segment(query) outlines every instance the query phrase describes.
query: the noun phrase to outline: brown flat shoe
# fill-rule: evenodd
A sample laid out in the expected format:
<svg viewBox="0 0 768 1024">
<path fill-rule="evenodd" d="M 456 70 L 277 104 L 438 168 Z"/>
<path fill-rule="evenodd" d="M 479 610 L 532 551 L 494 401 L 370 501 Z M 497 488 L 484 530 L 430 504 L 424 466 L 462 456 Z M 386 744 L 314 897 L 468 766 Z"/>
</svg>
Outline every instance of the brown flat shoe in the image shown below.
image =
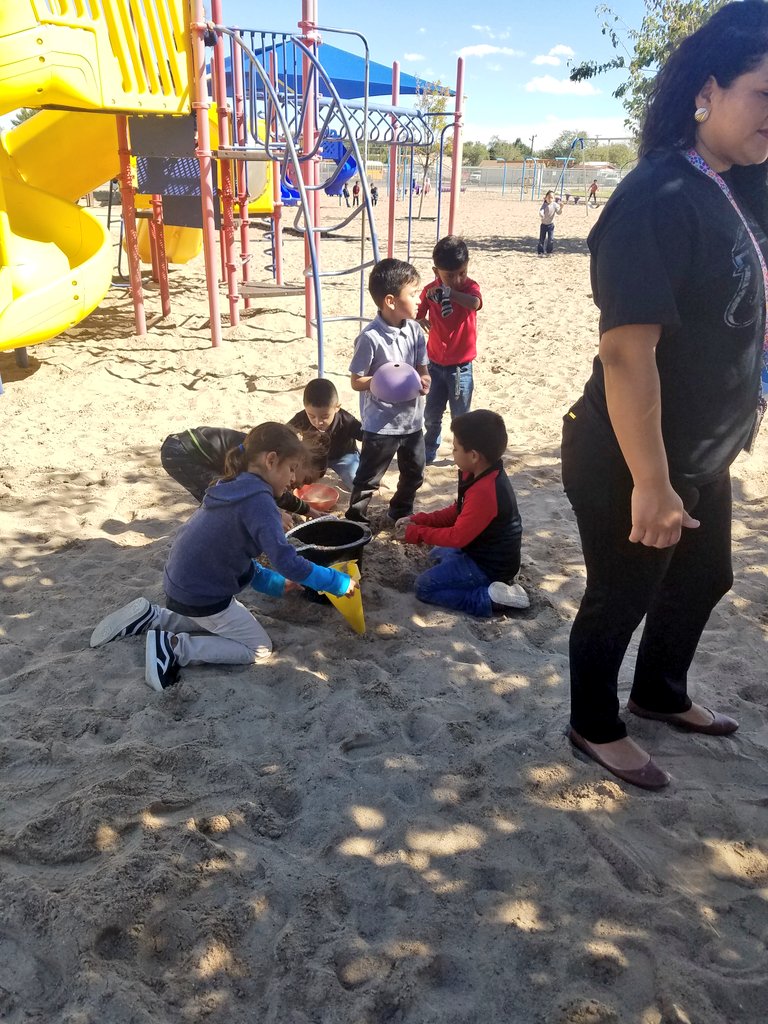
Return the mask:
<svg viewBox="0 0 768 1024">
<path fill-rule="evenodd" d="M 668 714 L 652 712 L 639 707 L 630 697 L 627 704 L 627 710 L 637 716 L 642 718 L 664 722 L 685 731 L 715 736 L 724 736 L 735 732 L 739 727 L 739 723 L 728 716 L 714 712 L 709 708 L 703 708 L 713 716 L 712 722 L 705 725 L 693 723 L 682 719 L 677 713 Z"/>
<path fill-rule="evenodd" d="M 575 747 L 611 773 L 623 781 L 647 790 L 657 790 L 666 787 L 671 781 L 670 775 L 656 765 L 652 758 L 639 769 L 622 769 L 611 766 L 600 757 L 593 746 L 571 727 L 569 726 L 567 733 L 568 738 Z"/>
</svg>

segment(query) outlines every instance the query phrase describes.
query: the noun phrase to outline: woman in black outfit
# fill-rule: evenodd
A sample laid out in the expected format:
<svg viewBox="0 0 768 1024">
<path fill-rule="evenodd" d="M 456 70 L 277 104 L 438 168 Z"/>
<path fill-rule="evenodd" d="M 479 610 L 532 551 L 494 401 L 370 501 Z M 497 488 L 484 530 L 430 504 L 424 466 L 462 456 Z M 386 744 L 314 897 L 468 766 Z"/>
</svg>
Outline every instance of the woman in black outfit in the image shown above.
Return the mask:
<svg viewBox="0 0 768 1024">
<path fill-rule="evenodd" d="M 768 233 L 768 3 L 746 0 L 725 6 L 676 50 L 657 78 L 643 126 L 640 163 L 610 198 L 589 237 L 593 294 L 600 311 L 600 349 L 583 394 L 564 418 L 562 461 L 564 487 L 576 515 L 587 569 L 587 587 L 570 636 L 571 706 L 569 737 L 573 745 L 623 780 L 652 790 L 668 785 L 669 777 L 628 735 L 619 714 L 617 676 L 633 631 L 646 616 L 628 708 L 633 715 L 669 723 L 685 730 L 721 736 L 737 730 L 736 721 L 692 702 L 687 693 L 687 673 L 711 610 L 732 585 L 730 466 L 740 451 L 750 445 L 759 424 L 760 380 L 765 346 Z"/>
</svg>

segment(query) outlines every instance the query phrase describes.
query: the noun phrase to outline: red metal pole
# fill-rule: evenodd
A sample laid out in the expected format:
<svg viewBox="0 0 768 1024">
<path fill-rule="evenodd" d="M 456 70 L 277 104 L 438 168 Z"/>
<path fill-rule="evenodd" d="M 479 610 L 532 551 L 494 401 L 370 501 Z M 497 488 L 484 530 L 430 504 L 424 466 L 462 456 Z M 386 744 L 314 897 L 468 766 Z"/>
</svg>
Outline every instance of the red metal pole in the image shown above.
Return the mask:
<svg viewBox="0 0 768 1024">
<path fill-rule="evenodd" d="M 232 166 L 229 160 L 220 160 L 222 192 L 224 251 L 226 255 L 225 265 L 231 325 L 235 327 L 239 322 L 238 269 L 235 247 L 234 201 Z M 231 143 L 230 121 L 227 99 L 225 59 L 223 41 L 221 38 L 213 50 L 213 73 L 218 119 L 219 145 L 227 148 Z M 215 23 L 223 25 L 222 0 L 211 0 L 212 17 Z"/>
<path fill-rule="evenodd" d="M 236 163 L 238 206 L 240 221 L 240 256 L 242 281 L 247 282 L 250 278 L 249 239 L 249 220 L 246 166 L 242 160 Z M 235 136 L 238 146 L 242 147 L 246 146 L 246 129 L 242 59 L 240 47 L 235 43 L 232 48 L 234 98 L 235 102 Z M 247 310 L 251 305 L 251 298 L 247 295 L 244 300 L 244 305 Z M 237 41 L 241 38 L 239 31 L 236 36 Z"/>
<path fill-rule="evenodd" d="M 157 236 L 156 225 L 154 219 L 154 211 L 153 216 L 149 219 L 148 224 L 150 249 L 151 271 L 151 277 L 153 282 L 159 282 L 158 258 L 157 253 Z"/>
<path fill-rule="evenodd" d="M 272 215 L 273 233 L 273 246 L 275 269 L 275 280 L 277 285 L 282 285 L 284 280 L 283 275 L 282 219 L 282 207 L 280 173 L 280 165 L 276 160 L 272 165 L 273 211 Z M 277 113 L 275 113 L 272 120 L 272 124 L 266 126 L 268 138 L 274 127 L 274 141 L 277 145 L 279 138 Z M 272 85 L 276 86 L 276 74 L 274 52 L 270 52 L 269 69 L 269 74 Z"/>
<path fill-rule="evenodd" d="M 454 119 L 455 123 L 452 156 L 451 194 L 449 212 L 448 234 L 454 234 L 458 211 L 461 189 L 461 181 L 463 150 L 462 134 L 464 59 L 459 57 L 457 63 L 456 96 Z"/>
<path fill-rule="evenodd" d="M 127 116 L 119 114 L 116 118 L 119 152 L 122 212 L 125 229 L 125 237 L 129 268 L 130 288 L 134 310 L 136 333 L 138 337 L 146 337 L 147 331 L 141 275 L 141 266 L 138 248 L 138 239 L 134 200 L 135 191 L 133 186 L 130 161 L 130 148 Z"/>
<path fill-rule="evenodd" d="M 169 317 L 171 310 L 168 265 L 164 235 L 163 205 L 162 196 L 154 193 L 151 198 L 153 215 L 152 224 L 155 236 L 155 254 L 157 265 L 158 278 L 160 287 L 162 317 Z"/>
<path fill-rule="evenodd" d="M 302 62 L 302 91 L 306 113 L 304 121 L 303 150 L 305 154 L 311 151 L 315 143 L 316 133 L 316 90 L 314 74 L 310 83 L 310 61 L 303 55 Z M 315 159 L 301 163 L 301 173 L 308 190 L 308 222 L 305 226 L 305 270 L 309 271 L 311 267 L 310 232 L 315 231 L 317 204 L 312 187 L 315 182 Z M 301 39 L 309 48 L 318 41 L 315 29 L 315 6 L 313 0 L 302 0 L 302 19 L 298 26 L 302 32 Z M 314 292 L 314 283 L 310 275 L 305 274 L 305 337 L 312 339 L 316 336 L 312 323 L 316 313 L 316 306 Z M 314 234 L 316 252 L 319 247 L 319 234 Z"/>
<path fill-rule="evenodd" d="M 209 306 L 212 347 L 219 347 L 222 343 L 218 286 L 215 262 L 216 236 L 214 216 L 214 204 L 208 111 L 210 106 L 206 78 L 204 33 L 206 29 L 204 18 L 203 0 L 193 0 L 194 21 L 191 27 L 194 97 L 192 105 L 196 113 L 197 129 L 197 156 L 200 164 L 201 202 L 203 229 L 203 243 Z"/>
<path fill-rule="evenodd" d="M 388 227 L 387 254 L 390 259 L 394 257 L 395 226 L 396 204 L 397 174 L 398 148 L 396 140 L 390 147 L 389 154 L 388 182 L 389 186 Z M 396 107 L 399 103 L 399 88 L 400 68 L 398 62 L 394 62 L 392 68 L 392 105 Z M 393 134 L 395 139 L 397 135 L 397 117 L 392 115 Z"/>
</svg>

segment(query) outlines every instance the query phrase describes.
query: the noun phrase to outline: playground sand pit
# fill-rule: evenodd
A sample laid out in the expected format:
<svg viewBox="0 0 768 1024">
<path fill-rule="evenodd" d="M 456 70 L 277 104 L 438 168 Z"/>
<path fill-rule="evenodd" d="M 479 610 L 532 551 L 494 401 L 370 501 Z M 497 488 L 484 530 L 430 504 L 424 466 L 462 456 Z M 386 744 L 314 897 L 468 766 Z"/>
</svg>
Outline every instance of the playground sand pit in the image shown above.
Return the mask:
<svg viewBox="0 0 768 1024">
<path fill-rule="evenodd" d="M 597 312 L 591 301 L 585 237 L 597 214 L 570 205 L 558 221 L 555 257 L 535 257 L 536 205 L 475 191 L 464 196 L 460 222 L 483 293 L 475 404 L 503 414 L 511 436 L 507 460 L 525 522 L 522 575 L 532 609 L 506 620 L 478 621 L 417 603 L 411 588 L 426 556 L 380 532 L 366 550 L 363 589 L 368 634 L 358 637 L 331 606 L 244 595 L 274 640 L 274 656 L 264 666 L 187 668 L 179 685 L 161 696 L 145 686 L 140 638 L 89 649 L 90 629 L 105 612 L 141 594 L 161 600 L 162 569 L 175 528 L 193 512 L 192 500 L 162 471 L 157 451 L 167 433 L 200 424 L 244 427 L 298 412 L 303 385 L 316 371 L 316 351 L 305 339 L 301 298 L 258 300 L 218 351 L 210 350 L 202 263 L 172 270 L 173 311 L 141 340 L 132 337 L 131 301 L 116 289 L 90 318 L 68 334 L 31 350 L 26 371 L 2 352 L 0 511 L 3 541 L 0 758 L 0 1018 L 11 1022 L 153 1024 L 207 1020 L 229 1024 L 496 1024 L 762 1024 L 768 1017 L 768 829 L 768 683 L 766 679 L 768 484 L 768 433 L 734 466 L 736 583 L 714 613 L 692 672 L 692 693 L 742 721 L 734 739 L 695 737 L 636 720 L 631 731 L 675 777 L 669 789 L 655 796 L 631 789 L 574 757 L 566 740 L 568 632 L 584 583 L 577 532 L 559 481 L 559 420 L 586 380 L 596 345 Z M 329 324 L 325 366 L 349 409 L 356 409 L 346 372 L 355 331 L 351 324 Z M 449 435 L 419 497 L 427 510 L 451 501 L 455 486 Z M 435 230 L 433 194 L 414 232 L 412 259 L 427 279 Z M 327 316 L 356 313 L 356 284 L 345 277 L 325 289 Z M 355 264 L 360 244 L 351 236 L 322 242 L 327 266 Z M 300 280 L 301 244 L 287 238 L 288 279 Z M 255 278 L 262 276 L 264 237 L 256 230 Z M 622 672 L 621 697 L 627 697 L 634 645 Z M 158 312 L 158 294 L 148 290 L 150 314 Z"/>
</svg>

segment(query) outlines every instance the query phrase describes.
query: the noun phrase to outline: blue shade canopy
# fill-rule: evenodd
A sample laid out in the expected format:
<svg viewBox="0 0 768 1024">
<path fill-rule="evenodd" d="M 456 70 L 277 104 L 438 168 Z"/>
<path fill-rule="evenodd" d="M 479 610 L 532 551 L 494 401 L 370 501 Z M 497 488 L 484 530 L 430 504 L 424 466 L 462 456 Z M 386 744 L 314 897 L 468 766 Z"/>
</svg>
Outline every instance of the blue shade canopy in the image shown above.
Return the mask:
<svg viewBox="0 0 768 1024">
<path fill-rule="evenodd" d="M 364 97 L 364 58 L 327 44 L 322 44 L 318 49 L 318 59 L 342 99 L 355 99 Z M 270 56 L 273 52 L 277 71 L 278 86 L 300 94 L 303 88 L 302 71 L 302 52 L 287 40 L 284 45 L 254 50 L 256 57 L 268 69 Z M 369 65 L 369 96 L 392 96 L 392 68 L 370 60 Z M 400 95 L 413 95 L 426 86 L 433 89 L 432 84 L 421 82 L 415 77 L 400 71 Z M 317 78 L 320 95 L 327 96 L 331 95 L 321 77 Z M 231 59 L 227 57 L 226 66 L 228 79 L 231 71 Z M 246 80 L 249 72 L 247 60 L 245 66 Z M 456 95 L 451 89 L 450 95 Z"/>
</svg>

